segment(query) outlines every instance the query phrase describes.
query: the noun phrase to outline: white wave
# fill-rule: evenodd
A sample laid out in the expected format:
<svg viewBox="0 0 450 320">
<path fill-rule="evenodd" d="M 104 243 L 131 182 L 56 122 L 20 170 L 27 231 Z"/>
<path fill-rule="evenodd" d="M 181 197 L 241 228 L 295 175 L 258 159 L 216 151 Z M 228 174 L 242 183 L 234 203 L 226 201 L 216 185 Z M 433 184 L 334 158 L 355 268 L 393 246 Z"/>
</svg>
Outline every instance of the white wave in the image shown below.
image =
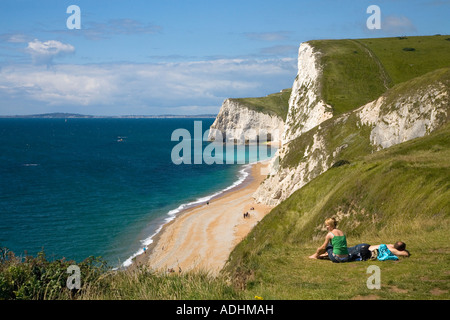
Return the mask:
<svg viewBox="0 0 450 320">
<path fill-rule="evenodd" d="M 238 179 L 231 185 L 222 190 L 210 195 L 196 199 L 196 200 L 191 202 L 182 204 L 175 209 L 171 210 L 167 213 L 168 217 L 164 220 L 164 224 L 161 225 L 152 235 L 145 239 L 140 241 L 143 247 L 135 253 L 124 262 L 121 267 L 125 268 L 129 266 L 133 263 L 133 259 L 139 255 L 145 253 L 143 248 L 148 246 L 153 243 L 153 239 L 162 229 L 164 225 L 175 219 L 177 214 L 186 209 L 200 204 L 205 203 L 218 196 L 232 189 L 237 187 L 245 181 L 249 175 L 249 171 L 251 167 L 254 163 L 244 164 L 242 169 L 238 173 Z"/>
</svg>

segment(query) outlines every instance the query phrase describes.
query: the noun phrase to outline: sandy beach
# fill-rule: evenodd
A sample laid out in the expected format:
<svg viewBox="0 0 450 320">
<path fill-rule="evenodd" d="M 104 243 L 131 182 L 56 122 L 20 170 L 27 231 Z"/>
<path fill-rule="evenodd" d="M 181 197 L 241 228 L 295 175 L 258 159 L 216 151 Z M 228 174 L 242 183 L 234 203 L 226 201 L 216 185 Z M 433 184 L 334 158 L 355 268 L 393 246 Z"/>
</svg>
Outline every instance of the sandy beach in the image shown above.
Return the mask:
<svg viewBox="0 0 450 320">
<path fill-rule="evenodd" d="M 266 176 L 261 174 L 261 168 L 268 166 L 268 161 L 252 164 L 250 175 L 244 183 L 205 204 L 194 207 L 182 212 L 173 220 L 164 226 L 160 233 L 156 236 L 152 245 L 147 249 L 146 253 L 137 256 L 132 266 L 144 264 L 155 270 L 166 272 L 172 268 L 176 271 L 205 270 L 214 276 L 222 269 L 232 250 L 273 207 L 255 203 L 252 195 Z M 249 216 L 244 218 L 245 212 L 249 212 Z"/>
</svg>

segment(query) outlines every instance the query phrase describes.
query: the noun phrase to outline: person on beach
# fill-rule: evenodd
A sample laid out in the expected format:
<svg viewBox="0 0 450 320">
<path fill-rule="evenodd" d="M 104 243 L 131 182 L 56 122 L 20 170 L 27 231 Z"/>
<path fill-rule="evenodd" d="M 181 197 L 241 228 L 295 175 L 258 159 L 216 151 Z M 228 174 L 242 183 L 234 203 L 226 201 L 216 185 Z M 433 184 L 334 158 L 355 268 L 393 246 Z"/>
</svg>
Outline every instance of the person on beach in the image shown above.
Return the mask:
<svg viewBox="0 0 450 320">
<path fill-rule="evenodd" d="M 330 260 L 335 263 L 348 262 L 350 257 L 347 246 L 347 242 L 345 234 L 340 230 L 336 228 L 337 222 L 335 218 L 330 218 L 325 220 L 325 224 L 328 231 L 329 231 L 326 236 L 323 245 L 319 247 L 313 255 L 309 256 L 309 258 L 314 259 L 319 259 L 323 257 L 323 254 L 327 253 Z"/>
</svg>

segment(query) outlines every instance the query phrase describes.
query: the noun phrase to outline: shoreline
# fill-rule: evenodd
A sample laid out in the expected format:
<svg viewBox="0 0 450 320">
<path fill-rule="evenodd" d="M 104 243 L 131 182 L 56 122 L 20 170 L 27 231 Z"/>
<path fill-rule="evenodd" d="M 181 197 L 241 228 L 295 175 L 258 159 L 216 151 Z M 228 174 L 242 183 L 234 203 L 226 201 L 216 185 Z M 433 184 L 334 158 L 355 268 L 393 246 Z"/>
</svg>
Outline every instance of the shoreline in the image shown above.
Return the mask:
<svg viewBox="0 0 450 320">
<path fill-rule="evenodd" d="M 127 269 L 131 269 L 143 265 L 157 271 L 165 272 L 170 269 L 177 271 L 203 270 L 215 275 L 221 270 L 233 249 L 273 207 L 255 203 L 252 195 L 266 176 L 261 174 L 261 170 L 269 164 L 271 159 L 249 164 L 250 168 L 244 168 L 248 174 L 241 183 L 210 198 L 208 203 L 202 203 L 182 210 L 170 221 L 163 225 L 159 231 L 152 238 L 152 243 L 148 245 L 146 251 L 135 256 Z M 243 218 L 245 212 L 249 212 L 249 217 Z"/>
<path fill-rule="evenodd" d="M 183 203 L 176 208 L 168 211 L 167 216 L 162 224 L 154 231 L 152 235 L 142 240 L 143 248 L 146 248 L 147 251 L 151 251 L 163 230 L 163 228 L 173 222 L 178 216 L 191 209 L 204 205 L 208 202 L 221 197 L 228 193 L 245 187 L 252 179 L 251 170 L 252 166 L 260 162 L 269 161 L 271 159 L 264 160 L 253 163 L 244 164 L 242 169 L 239 170 L 239 178 L 227 187 L 214 193 L 210 193 L 209 195 L 198 198 L 194 201 Z M 133 254 L 116 268 L 114 269 L 122 269 L 131 268 L 136 260 L 137 257 L 145 253 L 142 248 Z"/>
</svg>

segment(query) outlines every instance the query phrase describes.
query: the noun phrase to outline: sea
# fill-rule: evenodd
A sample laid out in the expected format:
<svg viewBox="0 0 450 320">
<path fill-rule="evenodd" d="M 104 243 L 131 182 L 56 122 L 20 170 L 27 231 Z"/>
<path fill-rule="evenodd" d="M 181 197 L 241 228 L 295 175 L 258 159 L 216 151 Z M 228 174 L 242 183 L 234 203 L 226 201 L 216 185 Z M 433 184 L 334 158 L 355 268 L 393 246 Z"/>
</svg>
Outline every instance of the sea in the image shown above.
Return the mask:
<svg viewBox="0 0 450 320">
<path fill-rule="evenodd" d="M 239 152 L 245 153 L 245 161 L 219 164 L 194 163 L 195 154 L 204 152 L 210 143 L 197 136 L 194 127 L 201 125 L 203 133 L 213 124 L 214 118 L 143 118 L 139 119 L 123 118 L 2 118 L 0 122 L 0 246 L 8 248 L 18 256 L 35 255 L 43 251 L 49 260 L 64 258 L 78 263 L 91 256 L 100 257 L 112 268 L 128 267 L 132 263 L 132 259 L 152 243 L 164 224 L 168 223 L 185 209 L 206 202 L 243 183 L 249 174 L 249 164 L 272 157 L 276 150 L 270 149 L 256 155 L 247 148 L 241 151 L 235 149 L 235 156 L 239 158 Z M 178 152 L 181 143 L 191 148 L 192 161 L 184 161 L 179 165 L 177 160 L 190 153 Z M 178 128 L 188 134 L 181 137 L 173 134 Z M 225 147 L 222 155 L 226 157 Z"/>
</svg>

